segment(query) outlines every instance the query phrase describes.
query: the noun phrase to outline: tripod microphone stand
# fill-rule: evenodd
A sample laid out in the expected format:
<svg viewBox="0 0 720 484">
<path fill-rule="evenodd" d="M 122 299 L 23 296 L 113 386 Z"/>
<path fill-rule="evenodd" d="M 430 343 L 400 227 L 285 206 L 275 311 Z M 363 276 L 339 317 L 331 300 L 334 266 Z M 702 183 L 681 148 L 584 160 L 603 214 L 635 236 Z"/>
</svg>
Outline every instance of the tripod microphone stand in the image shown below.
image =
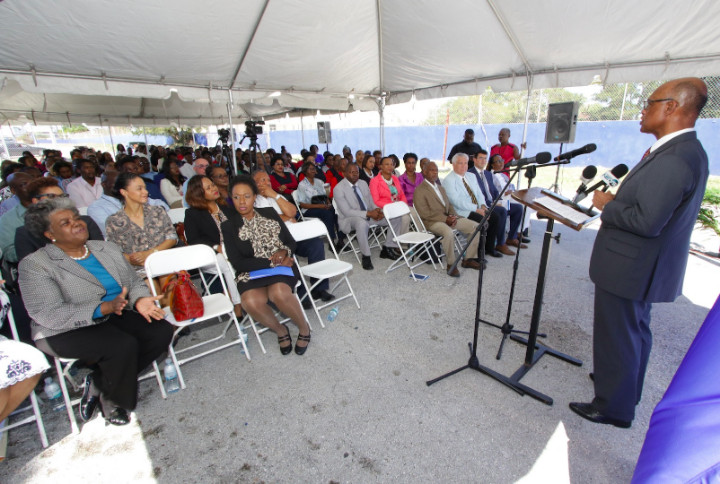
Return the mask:
<svg viewBox="0 0 720 484">
<path fill-rule="evenodd" d="M 480 316 L 482 301 L 482 292 L 484 272 L 484 264 L 481 264 L 478 273 L 478 284 L 476 300 L 473 341 L 469 343 L 470 357 L 467 364 L 432 380 L 426 382 L 427 386 L 431 385 L 466 369 L 471 369 L 487 375 L 521 395 L 527 394 L 544 402 L 548 397 L 523 384 L 480 364 L 477 356 Z M 497 205 L 500 199 L 499 197 L 493 201 L 473 233 L 468 239 L 466 244 L 453 265 L 448 272 L 454 271 L 464 256 L 475 237 L 480 235 L 479 250 L 478 256 L 480 260 L 484 260 L 488 221 L 493 210 Z M 514 177 L 522 167 L 518 167 L 518 171 L 508 181 L 503 190 L 503 194 Z"/>
</svg>

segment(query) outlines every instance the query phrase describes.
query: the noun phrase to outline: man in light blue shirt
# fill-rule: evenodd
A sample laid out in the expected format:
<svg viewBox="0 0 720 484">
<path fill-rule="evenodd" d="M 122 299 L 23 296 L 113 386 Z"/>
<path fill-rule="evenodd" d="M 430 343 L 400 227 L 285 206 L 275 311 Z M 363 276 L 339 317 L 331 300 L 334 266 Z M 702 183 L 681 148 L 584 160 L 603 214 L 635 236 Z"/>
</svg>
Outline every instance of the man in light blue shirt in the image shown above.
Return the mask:
<svg viewBox="0 0 720 484">
<path fill-rule="evenodd" d="M 198 175 L 206 175 L 206 170 L 210 165 L 209 161 L 201 157 L 194 162 L 192 166 L 193 172 L 193 176 Z M 183 194 L 183 206 L 186 208 L 190 208 L 185 199 L 185 196 L 187 192 L 187 188 L 189 181 L 192 177 L 188 177 L 184 183 L 182 188 Z"/>
<path fill-rule="evenodd" d="M 469 155 L 458 153 L 452 157 L 452 165 L 453 171 L 447 175 L 442 184 L 450 201 L 458 215 L 480 223 L 487 211 L 489 203 L 479 186 L 474 175 L 467 176 Z M 497 234 L 500 227 L 499 215 L 493 210 L 488 219 L 488 227 L 485 248 L 488 255 L 495 257 L 502 257 L 500 251 L 511 252 L 507 255 L 515 255 L 506 247 L 496 246 Z M 504 222 L 501 227 L 504 231 Z"/>
</svg>

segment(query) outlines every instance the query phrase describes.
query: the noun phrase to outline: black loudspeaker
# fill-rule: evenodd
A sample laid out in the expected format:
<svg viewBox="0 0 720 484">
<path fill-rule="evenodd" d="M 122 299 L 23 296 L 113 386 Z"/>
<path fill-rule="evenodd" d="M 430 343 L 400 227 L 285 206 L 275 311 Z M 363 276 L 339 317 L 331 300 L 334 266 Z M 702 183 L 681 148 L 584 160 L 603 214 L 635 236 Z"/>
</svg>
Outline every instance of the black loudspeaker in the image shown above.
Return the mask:
<svg viewBox="0 0 720 484">
<path fill-rule="evenodd" d="M 549 104 L 546 126 L 545 143 L 573 143 L 575 139 L 575 135 L 579 106 L 579 102 L 565 102 L 559 103 Z"/>
</svg>

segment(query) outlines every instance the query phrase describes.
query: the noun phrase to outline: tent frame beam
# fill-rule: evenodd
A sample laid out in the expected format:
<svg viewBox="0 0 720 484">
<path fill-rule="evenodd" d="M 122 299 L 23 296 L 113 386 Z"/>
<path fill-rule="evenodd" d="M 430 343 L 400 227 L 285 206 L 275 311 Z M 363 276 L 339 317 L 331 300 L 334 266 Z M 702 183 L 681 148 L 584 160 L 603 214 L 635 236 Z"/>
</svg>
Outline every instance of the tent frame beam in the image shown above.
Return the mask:
<svg viewBox="0 0 720 484">
<path fill-rule="evenodd" d="M 243 51 L 234 74 L 229 82 L 229 86 L 228 90 L 230 90 L 234 84 L 239 74 L 248 53 L 251 48 L 260 25 L 263 19 L 268 6 L 270 0 L 265 0 L 262 10 L 255 24 L 250 38 L 248 43 Z"/>
</svg>

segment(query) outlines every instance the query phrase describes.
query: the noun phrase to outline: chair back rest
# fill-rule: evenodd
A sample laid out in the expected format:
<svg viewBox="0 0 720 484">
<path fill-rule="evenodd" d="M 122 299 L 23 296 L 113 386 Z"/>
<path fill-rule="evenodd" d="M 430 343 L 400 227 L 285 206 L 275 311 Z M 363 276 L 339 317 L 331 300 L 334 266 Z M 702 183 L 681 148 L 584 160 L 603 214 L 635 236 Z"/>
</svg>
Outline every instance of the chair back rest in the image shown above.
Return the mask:
<svg viewBox="0 0 720 484">
<path fill-rule="evenodd" d="M 385 218 L 389 220 L 395 218 L 400 217 L 410 212 L 408 205 L 402 201 L 387 204 L 383 207 L 383 211 Z"/>
<path fill-rule="evenodd" d="M 297 196 L 294 196 L 292 197 L 297 209 L 297 212 L 301 220 L 304 220 L 304 217 L 303 212 L 300 206 L 300 202 L 298 201 Z"/>
<path fill-rule="evenodd" d="M 173 225 L 180 223 L 184 223 L 185 213 L 186 208 L 176 208 L 168 210 L 168 215 Z"/>
<path fill-rule="evenodd" d="M 149 279 L 183 270 L 189 270 L 209 266 L 215 266 L 218 271 L 216 253 L 211 247 L 200 244 L 169 249 L 151 254 L 145 261 L 145 270 Z"/>
<path fill-rule="evenodd" d="M 319 219 L 312 218 L 305 221 L 287 224 L 289 230 L 294 239 L 298 242 L 317 237 L 329 237 L 325 224 Z"/>
</svg>

